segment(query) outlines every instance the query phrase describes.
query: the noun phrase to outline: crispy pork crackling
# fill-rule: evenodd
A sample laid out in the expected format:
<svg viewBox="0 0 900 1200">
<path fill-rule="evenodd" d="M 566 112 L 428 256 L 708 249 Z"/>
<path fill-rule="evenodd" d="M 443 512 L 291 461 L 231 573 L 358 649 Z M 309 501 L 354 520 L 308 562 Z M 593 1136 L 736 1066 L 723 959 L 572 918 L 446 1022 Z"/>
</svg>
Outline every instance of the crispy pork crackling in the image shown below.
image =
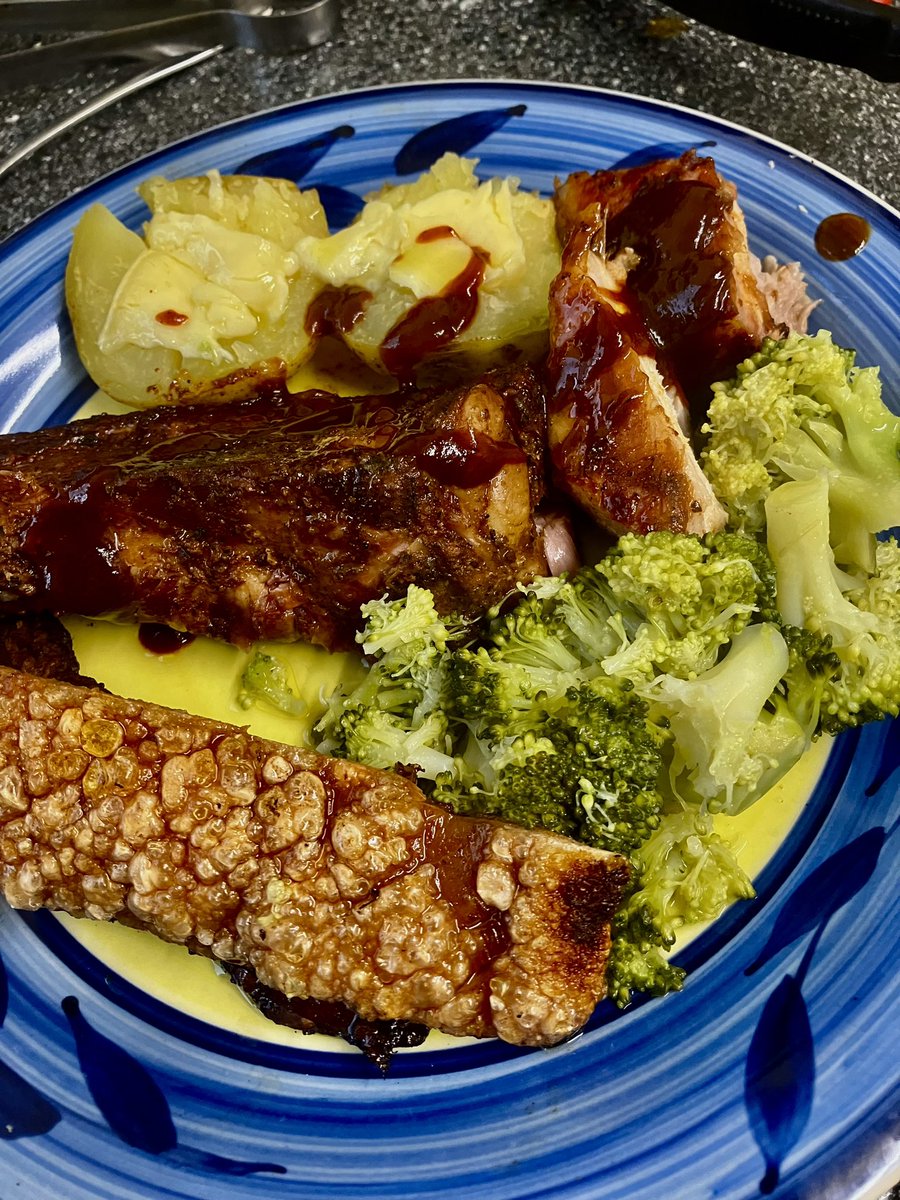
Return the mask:
<svg viewBox="0 0 900 1200">
<path fill-rule="evenodd" d="M 0 668 L 0 881 L 9 904 L 23 909 L 52 908 L 100 920 L 123 919 L 170 941 L 207 947 L 215 957 L 252 966 L 260 982 L 285 994 L 343 1001 L 367 1019 L 405 1018 L 457 1035 L 497 1036 L 517 1045 L 551 1046 L 581 1028 L 604 993 L 610 924 L 629 874 L 626 860 L 548 833 L 453 814 L 428 802 L 416 787 L 400 776 L 256 738 L 234 726 Z"/>
<path fill-rule="evenodd" d="M 306 640 L 334 649 L 352 645 L 362 603 L 386 594 L 403 595 L 411 582 L 433 591 L 439 611 L 477 615 L 504 597 L 517 583 L 547 572 L 547 563 L 533 513 L 543 493 L 546 418 L 543 394 L 530 368 L 499 372 L 452 391 L 340 399 L 324 392 L 271 392 L 231 404 L 168 406 L 0 438 L 0 614 L 40 610 L 91 615 L 113 612 L 243 644 L 262 638 Z"/>
</svg>

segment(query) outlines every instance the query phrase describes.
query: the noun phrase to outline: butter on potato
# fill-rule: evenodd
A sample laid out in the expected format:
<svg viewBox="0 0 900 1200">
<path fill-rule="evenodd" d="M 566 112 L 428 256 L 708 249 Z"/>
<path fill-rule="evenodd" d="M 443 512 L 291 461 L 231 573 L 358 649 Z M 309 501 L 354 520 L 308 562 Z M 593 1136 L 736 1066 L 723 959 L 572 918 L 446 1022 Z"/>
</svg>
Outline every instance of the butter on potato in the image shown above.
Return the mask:
<svg viewBox="0 0 900 1200">
<path fill-rule="evenodd" d="M 326 238 L 302 237 L 295 247 L 302 269 L 330 288 L 355 290 L 371 294 L 351 328 L 341 331 L 345 342 L 370 367 L 386 372 L 381 345 L 400 321 L 420 302 L 443 293 L 465 269 L 475 250 L 485 259 L 474 319 L 448 343 L 435 349 L 438 359 L 461 354 L 481 366 L 507 353 L 510 346 L 539 354 L 546 340 L 549 286 L 560 267 L 560 248 L 555 231 L 552 201 L 519 189 L 516 178 L 480 180 L 474 174 L 478 162 L 447 153 L 430 170 L 409 184 L 388 185 L 370 196 L 355 223 Z M 450 236 L 433 236 L 443 230 Z"/>
<path fill-rule="evenodd" d="M 140 235 L 129 230 L 103 206 L 95 205 L 85 213 L 76 229 L 66 274 L 66 297 L 81 361 L 98 386 L 118 401 L 138 407 L 178 400 L 232 400 L 252 392 L 261 378 L 285 378 L 309 358 L 313 347 L 305 326 L 306 310 L 322 284 L 301 268 L 294 247 L 300 239 L 324 239 L 328 224 L 315 191 L 303 192 L 287 181 L 211 173 L 175 181 L 151 179 L 139 189 L 153 214 Z"/>
</svg>

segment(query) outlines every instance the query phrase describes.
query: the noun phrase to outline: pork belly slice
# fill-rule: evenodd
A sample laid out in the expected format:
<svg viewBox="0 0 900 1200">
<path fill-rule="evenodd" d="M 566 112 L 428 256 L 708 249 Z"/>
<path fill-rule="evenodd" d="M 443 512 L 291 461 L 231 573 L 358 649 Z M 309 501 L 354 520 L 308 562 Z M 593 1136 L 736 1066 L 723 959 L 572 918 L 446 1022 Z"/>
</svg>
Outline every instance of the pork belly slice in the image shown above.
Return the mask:
<svg viewBox="0 0 900 1200">
<path fill-rule="evenodd" d="M 205 946 L 216 958 L 252 967 L 259 982 L 286 995 L 343 1002 L 367 1019 L 407 1019 L 456 1035 L 497 1036 L 516 1045 L 551 1046 L 580 1029 L 604 993 L 611 921 L 629 874 L 626 860 L 542 831 L 529 831 L 498 821 L 457 816 L 428 802 L 411 782 L 396 775 L 249 736 L 241 728 L 0 667 L 0 879 L 7 902 L 20 909 L 50 908 L 101 920 L 126 919 L 172 942 Z"/>
<path fill-rule="evenodd" d="M 0 613 L 39 610 L 87 615 L 117 613 L 243 644 L 260 638 L 301 639 L 337 649 L 352 645 L 361 603 L 386 594 L 402 595 L 411 582 L 432 590 L 440 611 L 476 615 L 503 598 L 516 583 L 546 572 L 546 560 L 532 514 L 542 495 L 546 424 L 543 394 L 530 367 L 496 374 L 446 393 L 413 393 L 342 400 L 327 393 L 274 391 L 232 404 L 174 406 L 78 421 L 67 426 L 0 438 Z"/>
<path fill-rule="evenodd" d="M 573 174 L 556 189 L 555 201 L 561 237 L 566 237 L 599 205 L 607 217 L 607 251 L 612 257 L 628 247 L 639 256 L 628 280 L 654 344 L 663 349 L 698 418 L 706 411 L 710 383 L 731 377 L 737 364 L 758 349 L 763 339 L 779 330 L 758 283 L 735 186 L 719 174 L 713 160 L 690 151 L 683 156 L 626 169 Z"/>
<path fill-rule="evenodd" d="M 699 535 L 723 527 L 726 515 L 700 468 L 680 423 L 682 408 L 676 383 L 664 379 L 629 283 L 633 257 L 624 251 L 611 260 L 606 254 L 603 213 L 596 208 L 591 220 L 573 229 L 564 248 L 561 272 L 551 287 L 549 321 L 551 346 L 547 369 L 549 443 L 554 474 L 560 486 L 605 527 L 615 533 L 666 530 Z"/>
</svg>

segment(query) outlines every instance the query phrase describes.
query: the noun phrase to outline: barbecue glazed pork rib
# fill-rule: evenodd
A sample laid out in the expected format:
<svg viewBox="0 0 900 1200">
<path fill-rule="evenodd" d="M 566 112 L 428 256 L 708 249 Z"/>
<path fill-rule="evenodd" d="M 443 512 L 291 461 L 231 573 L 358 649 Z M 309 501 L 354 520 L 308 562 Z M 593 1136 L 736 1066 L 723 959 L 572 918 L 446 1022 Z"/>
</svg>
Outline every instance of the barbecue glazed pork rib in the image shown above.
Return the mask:
<svg viewBox="0 0 900 1200">
<path fill-rule="evenodd" d="M 273 392 L 228 405 L 164 407 L 118 416 L 100 416 L 61 427 L 0 438 L 0 612 L 117 613 L 243 644 L 262 638 L 309 640 L 333 649 L 352 645 L 361 604 L 378 596 L 404 594 L 410 582 L 431 589 L 441 612 L 480 613 L 547 566 L 532 514 L 542 495 L 546 421 L 543 395 L 530 368 L 491 375 L 449 393 L 402 394 L 341 400 L 327 393 Z"/>
<path fill-rule="evenodd" d="M 664 378 L 629 285 L 633 257 L 626 251 L 610 260 L 604 245 L 605 219 L 598 205 L 588 219 L 571 232 L 563 252 L 562 270 L 550 289 L 550 353 L 547 366 L 549 443 L 556 482 L 597 520 L 613 532 L 665 530 L 699 535 L 723 527 L 726 516 L 700 468 L 681 425 L 682 399 L 676 381 Z"/>
<path fill-rule="evenodd" d="M 639 260 L 629 274 L 629 283 L 654 345 L 663 350 L 687 396 L 701 415 L 707 406 L 709 384 L 731 376 L 737 364 L 759 348 L 762 339 L 778 331 L 757 281 L 734 185 L 718 174 L 713 160 L 690 151 L 681 157 L 620 170 L 575 173 L 555 190 L 558 224 L 562 242 L 599 207 L 606 215 L 606 249 L 611 258 L 627 248 L 635 252 Z"/>
<path fill-rule="evenodd" d="M 0 881 L 9 904 L 23 909 L 52 908 L 101 920 L 122 919 L 174 942 L 205 947 L 214 957 L 252 967 L 260 983 L 283 993 L 344 1002 L 367 1019 L 404 1018 L 458 1035 L 497 1036 L 519 1045 L 552 1045 L 579 1029 L 604 993 L 610 922 L 630 873 L 625 859 L 542 831 L 528 831 L 500 821 L 456 816 L 430 803 L 403 777 L 256 738 L 234 726 L 0 668 Z"/>
</svg>

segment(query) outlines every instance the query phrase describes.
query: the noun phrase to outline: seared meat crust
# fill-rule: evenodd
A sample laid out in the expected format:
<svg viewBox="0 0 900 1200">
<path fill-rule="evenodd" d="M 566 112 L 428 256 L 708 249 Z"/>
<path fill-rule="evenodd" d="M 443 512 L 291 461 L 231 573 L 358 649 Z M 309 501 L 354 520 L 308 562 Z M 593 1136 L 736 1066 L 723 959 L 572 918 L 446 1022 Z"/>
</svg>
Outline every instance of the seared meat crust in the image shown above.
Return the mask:
<svg viewBox="0 0 900 1200">
<path fill-rule="evenodd" d="M 542 831 L 529 831 L 497 821 L 456 816 L 428 802 L 414 785 L 400 776 L 253 737 L 237 727 L 0 668 L 0 883 L 8 903 L 22 909 L 52 908 L 101 920 L 124 919 L 173 942 L 202 946 L 219 959 L 252 967 L 260 983 L 287 995 L 344 1002 L 367 1020 L 406 1018 L 456 1035 L 497 1036 L 519 1045 L 551 1045 L 572 1034 L 587 1020 L 604 991 L 611 922 L 630 872 L 626 860 Z"/>
<path fill-rule="evenodd" d="M 477 614 L 502 598 L 515 585 L 547 570 L 532 512 L 542 496 L 546 422 L 543 396 L 531 369 L 494 374 L 450 392 L 339 399 L 326 393 L 276 391 L 212 409 L 202 404 L 99 417 L 0 439 L 0 613 L 39 610 L 93 614 L 114 612 L 240 643 L 266 638 L 308 640 L 334 649 L 352 645 L 361 603 L 386 594 L 401 595 L 411 582 L 432 590 L 440 611 Z"/>
<path fill-rule="evenodd" d="M 680 424 L 680 395 L 675 384 L 664 379 L 629 285 L 630 258 L 626 253 L 611 261 L 605 253 L 603 215 L 596 209 L 591 219 L 573 229 L 564 248 L 561 272 L 550 289 L 550 353 L 547 367 L 549 440 L 555 480 L 597 520 L 613 532 L 662 530 L 698 534 L 721 528 L 726 517 L 699 466 Z"/>
<path fill-rule="evenodd" d="M 700 414 L 706 410 L 709 384 L 732 375 L 737 364 L 760 347 L 761 340 L 777 331 L 754 271 L 744 221 L 734 185 L 718 174 L 713 160 L 690 151 L 681 157 L 620 170 L 574 173 L 556 189 L 557 222 L 562 241 L 598 207 L 606 214 L 606 249 L 611 258 L 630 248 L 639 258 L 628 278 L 653 344 L 664 351 L 684 391 Z"/>
</svg>

